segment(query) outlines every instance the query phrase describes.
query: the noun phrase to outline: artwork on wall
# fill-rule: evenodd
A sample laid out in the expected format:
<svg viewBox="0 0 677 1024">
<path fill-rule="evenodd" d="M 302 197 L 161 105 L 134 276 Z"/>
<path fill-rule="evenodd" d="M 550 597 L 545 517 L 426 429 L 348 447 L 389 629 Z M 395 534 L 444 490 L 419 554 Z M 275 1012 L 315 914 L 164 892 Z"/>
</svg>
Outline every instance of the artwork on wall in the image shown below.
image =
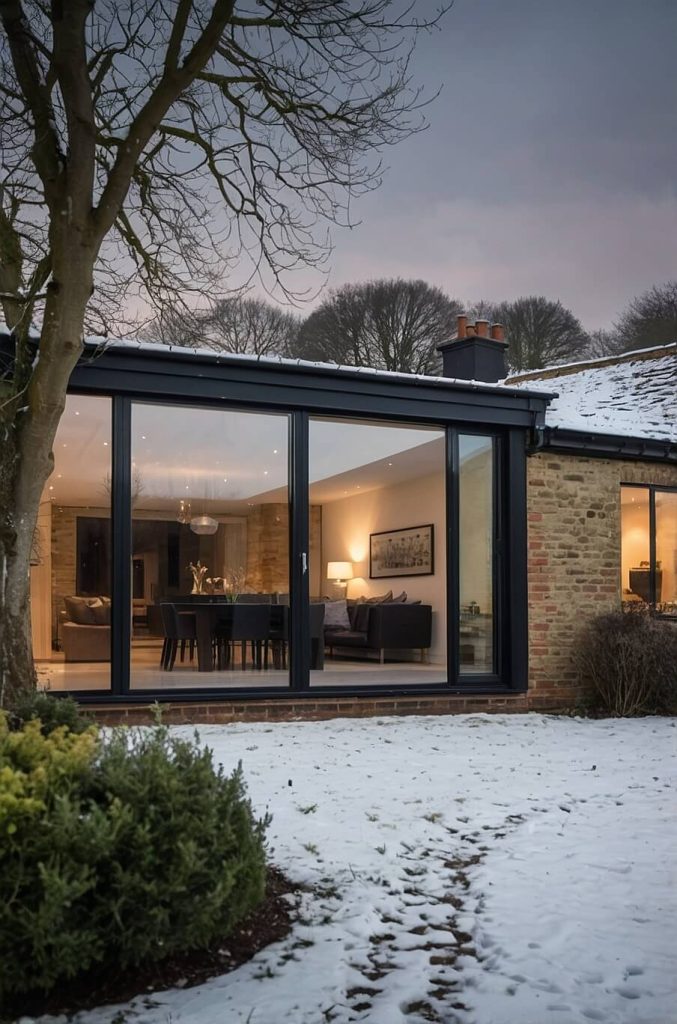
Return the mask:
<svg viewBox="0 0 677 1024">
<path fill-rule="evenodd" d="M 429 575 L 434 573 L 434 524 L 418 526 L 370 534 L 370 578 L 375 579 L 391 577 Z"/>
</svg>

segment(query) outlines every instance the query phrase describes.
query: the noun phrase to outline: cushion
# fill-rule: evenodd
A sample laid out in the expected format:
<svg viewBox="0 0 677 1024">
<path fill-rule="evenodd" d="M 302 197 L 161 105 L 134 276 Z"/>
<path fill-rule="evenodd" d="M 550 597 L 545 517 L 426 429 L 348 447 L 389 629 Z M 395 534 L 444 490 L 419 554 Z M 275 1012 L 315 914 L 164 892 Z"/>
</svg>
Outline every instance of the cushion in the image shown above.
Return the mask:
<svg viewBox="0 0 677 1024">
<path fill-rule="evenodd" d="M 330 601 L 325 604 L 325 612 L 324 623 L 325 627 L 340 628 L 349 630 L 351 627 L 346 600 Z"/>
<path fill-rule="evenodd" d="M 391 602 L 393 598 L 392 589 L 386 593 L 382 595 L 377 595 L 370 597 L 366 599 L 366 603 L 371 604 L 375 604 Z"/>
<path fill-rule="evenodd" d="M 391 603 L 407 603 L 407 592 L 403 591 L 398 595 L 394 596 Z"/>
<path fill-rule="evenodd" d="M 417 600 L 405 601 L 409 605 L 421 605 L 422 601 L 419 599 Z"/>
<path fill-rule="evenodd" d="M 90 606 L 90 610 L 93 615 L 94 619 L 96 625 L 110 625 L 111 619 L 111 609 L 110 600 L 106 599 L 108 603 L 104 603 L 104 599 L 93 602 Z"/>
<path fill-rule="evenodd" d="M 368 630 L 370 607 L 365 601 L 355 609 L 353 629 L 358 632 L 366 633 Z"/>
<path fill-rule="evenodd" d="M 69 617 L 72 622 L 82 625 L 92 625 L 96 624 L 93 611 L 91 607 L 92 603 L 99 600 L 98 598 L 70 597 L 64 597 L 64 602 Z"/>
</svg>

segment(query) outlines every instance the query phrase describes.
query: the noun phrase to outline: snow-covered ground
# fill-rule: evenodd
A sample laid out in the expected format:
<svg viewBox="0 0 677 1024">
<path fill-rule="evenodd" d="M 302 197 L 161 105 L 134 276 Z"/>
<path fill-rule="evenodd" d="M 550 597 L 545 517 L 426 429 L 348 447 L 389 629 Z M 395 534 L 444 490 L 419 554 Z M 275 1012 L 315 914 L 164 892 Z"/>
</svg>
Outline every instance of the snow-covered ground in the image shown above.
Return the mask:
<svg viewBox="0 0 677 1024">
<path fill-rule="evenodd" d="M 77 1015 L 77 1024 L 285 1024 L 441 1022 L 448 1024 L 567 1024 L 592 1021 L 667 1024 L 677 1021 L 677 720 L 671 719 L 584 721 L 549 716 L 464 716 L 201 727 L 201 737 L 229 770 L 241 759 L 256 809 L 274 814 L 269 835 L 273 858 L 292 878 L 314 887 L 302 896 L 293 933 L 235 971 L 196 988 L 151 994 L 124 1007 L 109 1007 Z"/>
</svg>

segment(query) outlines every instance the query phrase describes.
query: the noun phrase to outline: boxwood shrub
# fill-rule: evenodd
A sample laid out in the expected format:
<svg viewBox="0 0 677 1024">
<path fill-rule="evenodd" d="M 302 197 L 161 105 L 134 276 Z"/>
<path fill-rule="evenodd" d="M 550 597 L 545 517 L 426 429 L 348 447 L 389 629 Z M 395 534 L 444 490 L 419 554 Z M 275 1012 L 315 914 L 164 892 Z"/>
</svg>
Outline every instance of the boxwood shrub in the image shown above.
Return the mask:
<svg viewBox="0 0 677 1024">
<path fill-rule="evenodd" d="M 60 981 L 103 964 L 119 969 L 205 946 L 221 939 L 264 897 L 266 864 L 264 835 L 268 820 L 256 820 L 246 795 L 240 767 L 230 777 L 214 766 L 211 752 L 193 740 L 174 738 L 165 727 L 137 731 L 117 730 L 101 735 L 94 727 L 77 734 L 62 726 L 45 735 L 37 718 L 10 732 L 6 714 L 0 712 L 0 1003 L 27 991 L 48 990 Z"/>
</svg>

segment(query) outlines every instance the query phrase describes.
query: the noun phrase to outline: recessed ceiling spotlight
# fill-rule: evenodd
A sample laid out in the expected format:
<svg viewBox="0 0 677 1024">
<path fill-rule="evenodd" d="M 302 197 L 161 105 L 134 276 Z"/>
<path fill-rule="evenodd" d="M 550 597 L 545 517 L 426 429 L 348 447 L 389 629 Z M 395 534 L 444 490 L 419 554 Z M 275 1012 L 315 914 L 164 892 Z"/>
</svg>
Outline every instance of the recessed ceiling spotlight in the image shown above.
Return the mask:
<svg viewBox="0 0 677 1024">
<path fill-rule="evenodd" d="M 278 454 L 278 449 L 273 449 L 273 454 Z"/>
<path fill-rule="evenodd" d="M 49 488 L 50 491 L 54 489 L 53 485 L 50 485 Z"/>
<path fill-rule="evenodd" d="M 63 448 L 66 448 L 68 444 L 64 443 L 62 445 Z"/>
<path fill-rule="evenodd" d="M 75 411 L 75 416 L 79 416 L 80 415 L 79 411 Z"/>
<path fill-rule="evenodd" d="M 224 477 L 223 480 L 224 483 L 227 483 L 228 482 L 228 478 Z"/>
<path fill-rule="evenodd" d="M 147 440 L 146 435 L 142 435 L 141 438 L 143 440 Z"/>
<path fill-rule="evenodd" d="M 61 479 L 62 478 L 62 474 L 57 474 L 57 478 Z"/>
<path fill-rule="evenodd" d="M 106 441 L 104 441 L 103 444 L 104 446 L 108 446 L 108 442 Z"/>
<path fill-rule="evenodd" d="M 185 490 L 189 490 L 189 485 L 186 485 L 185 488 Z"/>
<path fill-rule="evenodd" d="M 388 462 L 388 466 L 392 466 L 393 464 L 392 462 Z"/>
<path fill-rule="evenodd" d="M 268 470 L 264 470 L 264 475 L 268 475 Z"/>
</svg>

